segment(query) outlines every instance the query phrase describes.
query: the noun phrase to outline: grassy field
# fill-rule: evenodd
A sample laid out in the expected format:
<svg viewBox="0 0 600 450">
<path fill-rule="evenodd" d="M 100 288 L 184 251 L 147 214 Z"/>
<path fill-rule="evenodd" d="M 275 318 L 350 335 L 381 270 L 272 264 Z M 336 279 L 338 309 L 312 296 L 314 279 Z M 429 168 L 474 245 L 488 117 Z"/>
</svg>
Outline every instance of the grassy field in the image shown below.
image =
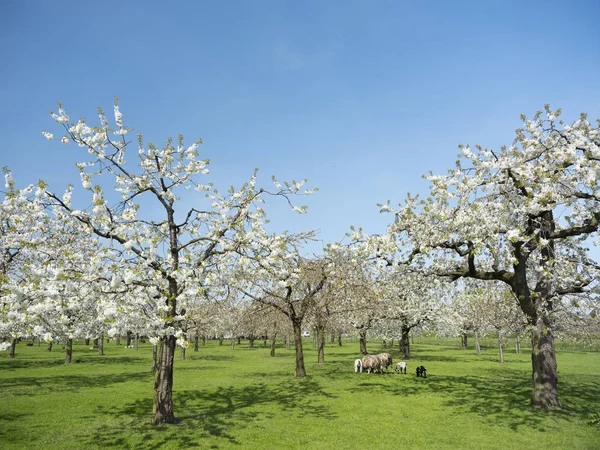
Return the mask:
<svg viewBox="0 0 600 450">
<path fill-rule="evenodd" d="M 0 449 L 83 449 L 106 448 L 159 449 L 209 448 L 222 449 L 348 449 L 371 448 L 483 449 L 600 449 L 600 353 L 566 352 L 558 353 L 560 398 L 564 409 L 550 412 L 532 411 L 528 406 L 531 374 L 529 354 L 507 351 L 505 364 L 499 364 L 495 348 L 485 349 L 481 355 L 449 345 L 414 343 L 408 374 L 353 374 L 353 361 L 358 355 L 358 343 L 348 341 L 342 347 L 328 343 L 325 364 L 318 366 L 310 337 L 305 344 L 307 379 L 294 379 L 294 352 L 278 347 L 276 358 L 270 358 L 268 348 L 249 349 L 246 342 L 234 349 L 211 340 L 196 353 L 188 349 L 188 359 L 175 361 L 174 402 L 178 425 L 151 426 L 153 377 L 150 370 L 152 350 L 147 343 L 136 350 L 105 343 L 105 357 L 81 344 L 74 346 L 74 363 L 65 367 L 60 345 L 48 354 L 43 347 L 18 345 L 16 359 L 0 358 Z M 427 367 L 428 379 L 415 378 L 414 368 L 421 363 Z M 369 349 L 373 354 L 383 350 L 371 342 Z M 392 350 L 394 361 L 398 359 L 397 350 Z"/>
</svg>

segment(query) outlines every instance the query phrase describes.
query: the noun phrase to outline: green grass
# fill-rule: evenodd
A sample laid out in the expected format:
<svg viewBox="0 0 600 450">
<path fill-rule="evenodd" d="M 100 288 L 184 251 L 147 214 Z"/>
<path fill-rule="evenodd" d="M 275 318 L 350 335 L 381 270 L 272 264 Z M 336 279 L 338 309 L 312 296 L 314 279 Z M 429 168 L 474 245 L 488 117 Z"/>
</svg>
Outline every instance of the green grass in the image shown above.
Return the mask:
<svg viewBox="0 0 600 450">
<path fill-rule="evenodd" d="M 150 371 L 152 348 L 143 344 L 138 351 L 105 343 L 105 357 L 81 344 L 74 346 L 74 363 L 65 367 L 60 345 L 47 354 L 44 347 L 18 345 L 16 359 L 0 358 L 0 449 L 91 449 L 95 448 L 180 449 L 188 448 L 287 449 L 429 448 L 436 449 L 600 449 L 600 353 L 559 352 L 559 391 L 563 410 L 548 412 L 530 410 L 528 405 L 531 378 L 530 355 L 507 351 L 505 364 L 498 363 L 495 349 L 487 347 L 479 357 L 471 350 L 458 350 L 455 345 L 414 344 L 408 374 L 353 374 L 353 361 L 358 355 L 358 343 L 348 342 L 342 347 L 328 343 L 325 365 L 316 364 L 316 353 L 309 338 L 305 344 L 307 379 L 294 379 L 294 352 L 279 347 L 275 358 L 269 357 L 269 348 L 248 349 L 245 342 L 233 349 L 210 341 L 196 353 L 188 349 L 188 360 L 175 360 L 174 401 L 178 425 L 151 426 L 153 377 Z M 415 378 L 413 369 L 421 363 L 427 367 L 428 379 Z M 378 344 L 370 343 L 370 352 L 379 352 Z M 392 350 L 393 360 L 398 360 L 397 350 Z"/>
</svg>

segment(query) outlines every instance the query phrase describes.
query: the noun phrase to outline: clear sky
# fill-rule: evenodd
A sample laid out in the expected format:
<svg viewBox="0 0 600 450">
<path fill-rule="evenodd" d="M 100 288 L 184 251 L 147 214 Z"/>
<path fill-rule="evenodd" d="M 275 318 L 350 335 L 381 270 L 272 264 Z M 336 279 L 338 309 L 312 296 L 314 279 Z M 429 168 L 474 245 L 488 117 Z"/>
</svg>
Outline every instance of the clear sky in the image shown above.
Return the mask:
<svg viewBox="0 0 600 450">
<path fill-rule="evenodd" d="M 569 120 L 585 110 L 594 119 L 600 117 L 600 1 L 332 1 L 97 1 L 0 1 L 0 166 L 10 166 L 18 186 L 45 179 L 54 191 L 62 191 L 68 182 L 80 183 L 74 164 L 81 148 L 47 142 L 39 131 L 61 132 L 47 114 L 60 100 L 71 117 L 95 118 L 98 105 L 110 112 L 114 95 L 119 97 L 125 123 L 158 145 L 182 132 L 189 142 L 202 137 L 204 156 L 210 159 L 216 186 L 241 185 L 258 166 L 260 180 L 269 185 L 273 173 L 280 179 L 309 179 L 309 185 L 321 191 L 299 203 L 310 206 L 306 217 L 285 211 L 281 202 L 269 202 L 273 227 L 295 231 L 318 229 L 324 242 L 340 240 L 351 225 L 382 233 L 389 217 L 380 215 L 376 203 L 402 201 L 408 193 L 426 193 L 427 183 L 420 176 L 429 171 L 444 173 L 455 164 L 458 143 L 481 144 L 490 148 L 511 143 L 521 113 L 531 115 L 546 103 L 562 108 Z"/>
</svg>

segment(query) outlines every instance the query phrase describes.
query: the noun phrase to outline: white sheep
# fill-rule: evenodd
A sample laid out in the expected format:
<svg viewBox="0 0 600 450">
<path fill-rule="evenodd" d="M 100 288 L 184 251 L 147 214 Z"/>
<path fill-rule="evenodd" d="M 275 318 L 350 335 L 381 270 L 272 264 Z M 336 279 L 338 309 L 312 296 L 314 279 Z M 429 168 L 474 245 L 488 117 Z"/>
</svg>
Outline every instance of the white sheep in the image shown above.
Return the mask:
<svg viewBox="0 0 600 450">
<path fill-rule="evenodd" d="M 396 364 L 395 371 L 397 373 L 402 373 L 406 374 L 407 366 L 407 365 L 405 362 L 401 361 Z"/>
</svg>

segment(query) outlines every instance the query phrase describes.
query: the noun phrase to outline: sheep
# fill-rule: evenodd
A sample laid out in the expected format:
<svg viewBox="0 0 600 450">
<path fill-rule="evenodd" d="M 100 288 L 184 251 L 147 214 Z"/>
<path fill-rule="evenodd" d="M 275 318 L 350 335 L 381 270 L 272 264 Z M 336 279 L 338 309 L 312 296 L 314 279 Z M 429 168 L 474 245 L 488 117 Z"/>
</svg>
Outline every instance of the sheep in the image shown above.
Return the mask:
<svg viewBox="0 0 600 450">
<path fill-rule="evenodd" d="M 407 366 L 407 365 L 405 362 L 401 361 L 396 364 L 395 371 L 397 373 L 402 373 L 406 374 Z"/>
<path fill-rule="evenodd" d="M 392 365 L 392 358 L 390 354 L 384 353 L 383 354 L 371 355 L 367 355 L 363 358 L 361 362 L 362 366 L 362 371 L 366 371 L 369 373 L 372 371 L 382 373 L 384 368 L 387 370 L 388 367 Z M 356 361 L 355 366 L 356 368 Z"/>
<path fill-rule="evenodd" d="M 365 355 L 367 356 L 363 357 L 361 362 L 363 371 L 366 370 L 369 374 L 371 371 L 376 372 L 381 372 L 381 364 L 380 359 L 376 356 L 378 355 Z"/>
<path fill-rule="evenodd" d="M 362 360 L 360 359 L 356 359 L 354 363 L 354 365 L 355 373 L 362 372 L 362 368 L 363 368 L 362 364 Z"/>
<path fill-rule="evenodd" d="M 387 373 L 387 371 L 388 367 L 393 365 L 392 358 L 390 354 L 386 353 L 381 353 L 383 354 L 376 355 L 380 358 L 381 362 L 381 365 L 382 369 L 385 368 Z"/>
<path fill-rule="evenodd" d="M 422 376 L 423 378 L 427 378 L 426 372 L 426 368 L 425 367 L 421 365 L 416 368 L 416 375 L 417 377 Z"/>
</svg>

